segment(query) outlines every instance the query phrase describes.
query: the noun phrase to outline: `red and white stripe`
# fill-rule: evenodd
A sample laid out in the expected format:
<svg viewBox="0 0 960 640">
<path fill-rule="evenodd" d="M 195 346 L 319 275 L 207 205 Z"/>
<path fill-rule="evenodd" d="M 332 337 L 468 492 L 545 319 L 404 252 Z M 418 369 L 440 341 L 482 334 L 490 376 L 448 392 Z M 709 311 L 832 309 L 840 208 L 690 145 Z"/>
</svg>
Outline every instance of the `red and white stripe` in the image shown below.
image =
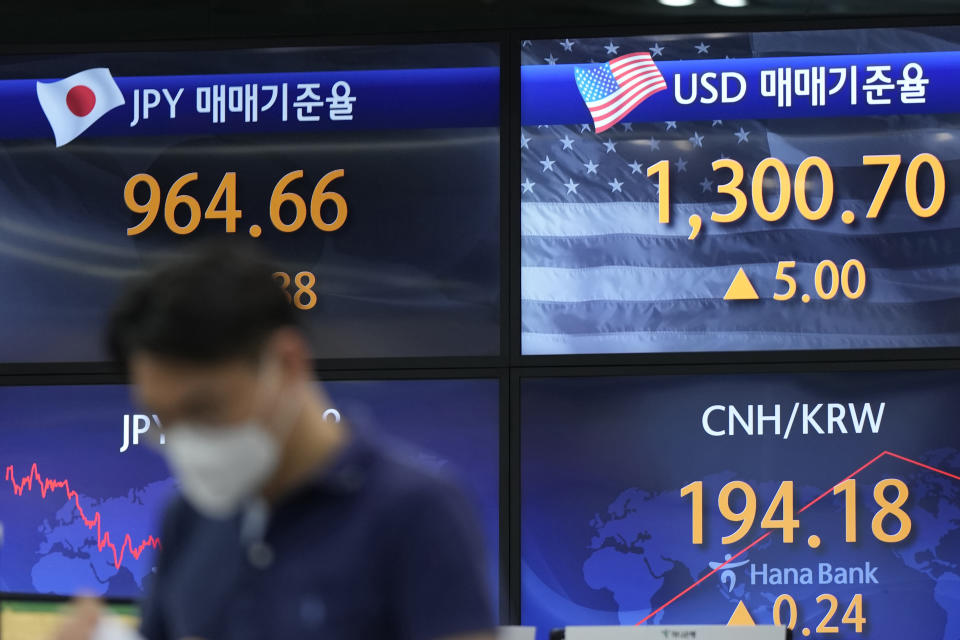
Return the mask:
<svg viewBox="0 0 960 640">
<path fill-rule="evenodd" d="M 608 63 L 620 89 L 603 99 L 586 103 L 595 123 L 595 129 L 597 133 L 601 132 L 612 127 L 649 96 L 667 88 L 665 81 L 652 59 L 650 53 L 632 53 L 613 59 Z"/>
</svg>

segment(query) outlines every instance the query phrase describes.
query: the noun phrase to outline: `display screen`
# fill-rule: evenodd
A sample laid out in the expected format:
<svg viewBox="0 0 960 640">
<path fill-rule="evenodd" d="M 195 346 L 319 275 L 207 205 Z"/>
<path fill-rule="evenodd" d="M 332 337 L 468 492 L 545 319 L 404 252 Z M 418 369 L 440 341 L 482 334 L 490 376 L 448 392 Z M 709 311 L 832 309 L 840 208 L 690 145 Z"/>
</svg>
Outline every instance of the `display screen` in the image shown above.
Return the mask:
<svg viewBox="0 0 960 640">
<path fill-rule="evenodd" d="M 158 426 L 154 418 L 134 409 L 126 385 L 0 387 L 0 465 L 4 480 L 0 494 L 0 521 L 3 527 L 3 544 L 0 548 L 0 592 L 73 595 L 81 591 L 112 597 L 137 597 L 143 594 L 152 574 L 163 509 L 177 489 L 161 456 L 146 444 L 145 434 Z M 324 383 L 336 410 L 327 419 L 339 416 L 416 447 L 417 465 L 451 472 L 473 499 L 486 542 L 491 586 L 497 591 L 499 499 L 498 491 L 499 421 L 498 380 L 449 380 L 340 381 Z"/>
<path fill-rule="evenodd" d="M 359 46 L 0 57 L 0 314 L 0 362 L 103 361 L 101 333 L 107 311 L 128 278 L 203 238 L 236 237 L 258 245 L 277 263 L 277 280 L 303 316 L 318 358 L 490 356 L 499 354 L 500 105 L 498 44 L 465 43 L 447 45 Z"/>
<path fill-rule="evenodd" d="M 869 372 L 525 379 L 521 388 L 522 522 L 522 622 L 546 630 L 566 625 L 726 624 L 730 621 L 791 626 L 796 638 L 948 640 L 960 633 L 960 438 L 956 425 L 960 372 L 952 371 Z"/>
<path fill-rule="evenodd" d="M 954 186 L 960 153 L 960 95 L 954 72 L 960 58 L 960 27 L 702 34 L 523 41 L 521 83 L 521 234 L 522 354 L 640 353 L 945 347 L 960 345 L 960 221 Z"/>
</svg>

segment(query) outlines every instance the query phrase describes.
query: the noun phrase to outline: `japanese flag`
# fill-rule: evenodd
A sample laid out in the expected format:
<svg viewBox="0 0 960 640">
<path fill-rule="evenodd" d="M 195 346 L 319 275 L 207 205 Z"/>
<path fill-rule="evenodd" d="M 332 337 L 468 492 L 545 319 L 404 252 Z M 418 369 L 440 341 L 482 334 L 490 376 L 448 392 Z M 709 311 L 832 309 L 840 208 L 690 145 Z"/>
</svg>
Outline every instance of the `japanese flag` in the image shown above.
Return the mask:
<svg viewBox="0 0 960 640">
<path fill-rule="evenodd" d="M 59 81 L 48 83 L 37 82 L 37 93 L 40 105 L 53 130 L 57 147 L 61 147 L 74 139 L 109 111 L 125 103 L 123 96 L 108 68 L 92 68 L 78 73 Z"/>
</svg>

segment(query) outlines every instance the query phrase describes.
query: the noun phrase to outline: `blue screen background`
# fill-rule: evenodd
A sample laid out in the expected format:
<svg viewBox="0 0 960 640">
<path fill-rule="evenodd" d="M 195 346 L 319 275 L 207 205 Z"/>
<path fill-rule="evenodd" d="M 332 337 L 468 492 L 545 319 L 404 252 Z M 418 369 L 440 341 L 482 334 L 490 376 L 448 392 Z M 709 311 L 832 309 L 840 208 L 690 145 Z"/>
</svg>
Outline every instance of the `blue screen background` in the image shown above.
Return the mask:
<svg viewBox="0 0 960 640">
<path fill-rule="evenodd" d="M 531 379 L 522 382 L 522 623 L 538 626 L 542 639 L 550 628 L 573 624 L 618 625 L 639 622 L 710 571 L 710 564 L 742 549 L 762 534 L 759 524 L 781 481 L 794 480 L 798 509 L 882 452 L 890 451 L 955 474 L 960 470 L 960 434 L 956 429 L 958 373 L 922 371 L 918 372 L 789 374 Z M 876 640 L 957 638 L 960 627 L 960 482 L 887 455 L 857 474 L 858 542 L 844 543 L 843 496 L 828 495 L 801 514 L 794 544 L 784 544 L 778 530 L 736 560 L 749 563 L 733 568 L 733 582 L 716 573 L 649 619 L 654 624 L 725 624 L 741 600 L 758 624 L 773 622 L 772 604 L 780 594 L 790 594 L 798 604 L 797 630 L 817 627 L 827 613 L 826 605 L 815 601 L 821 593 L 835 594 L 841 607 L 830 623 L 841 628 L 838 637 Z M 818 414 L 820 428 L 825 430 L 826 403 L 853 403 L 859 413 L 870 402 L 875 415 L 885 402 L 878 433 L 816 434 L 811 426 L 804 435 L 799 416 L 788 439 L 770 433 L 772 422 L 767 423 L 764 435 L 709 436 L 701 426 L 707 407 L 763 405 L 768 416 L 780 402 L 784 427 L 795 404 L 823 405 Z M 910 493 L 904 509 L 912 519 L 912 530 L 902 543 L 880 543 L 871 533 L 871 521 L 878 508 L 872 497 L 873 486 L 884 477 L 904 480 Z M 733 480 L 745 480 L 758 495 L 757 518 L 749 534 L 737 543 L 722 546 L 719 539 L 738 528 L 723 519 L 716 504 L 721 486 Z M 759 570 L 773 567 L 811 567 L 814 584 L 751 584 L 751 564 Z M 870 562 L 877 584 L 818 584 L 820 562 L 836 567 L 864 567 Z M 691 498 L 681 498 L 680 489 L 697 480 L 704 482 L 704 545 L 692 544 Z M 839 620 L 856 593 L 863 594 L 866 624 L 861 635 Z M 725 413 L 710 416 L 711 429 L 727 429 Z M 811 533 L 823 539 L 817 550 L 806 544 Z M 734 498 L 730 507 L 740 511 L 743 502 Z M 886 531 L 897 530 L 891 517 Z"/>
<path fill-rule="evenodd" d="M 256 242 L 281 270 L 293 275 L 306 270 L 316 275 L 317 304 L 302 315 L 317 358 L 491 356 L 500 353 L 499 50 L 495 43 L 466 43 L 451 45 L 308 47 L 191 52 L 175 51 L 0 57 L 0 93 L 11 128 L 0 128 L 0 271 L 7 275 L 0 283 L 0 360 L 7 362 L 97 362 L 106 358 L 99 338 L 108 310 L 128 279 L 205 237 L 227 238 L 222 220 L 204 220 L 187 236 L 173 234 L 160 216 L 147 231 L 130 237 L 126 231 L 141 220 L 124 205 L 124 186 L 131 177 L 144 172 L 156 177 L 164 193 L 177 178 L 196 171 L 189 192 L 206 206 L 226 172 L 236 173 L 236 208 L 242 211 L 235 236 L 251 241 L 248 231 L 254 223 L 264 230 Z M 277 84 L 275 74 L 299 74 L 289 87 L 288 104 L 296 102 L 300 81 L 323 82 L 323 97 L 333 77 L 355 77 L 356 108 L 353 121 L 333 121 L 300 122 L 293 106 L 285 123 L 266 116 L 246 124 L 243 113 L 230 113 L 224 122 L 213 123 L 210 114 L 197 113 L 197 87 Z M 36 96 L 35 79 L 58 79 L 95 66 L 108 68 L 123 88 L 125 104 L 110 112 L 74 141 L 58 149 Z M 288 190 L 309 200 L 316 181 L 337 168 L 345 172 L 327 190 L 342 194 L 348 206 L 346 222 L 334 232 L 322 232 L 308 219 L 296 233 L 276 230 L 269 215 L 271 193 L 279 180 L 291 171 L 305 172 Z M 133 128 L 135 93 L 148 89 L 184 90 L 175 119 L 159 110 Z M 395 90 L 359 82 L 371 75 L 392 77 Z M 420 96 L 417 105 L 402 97 L 403 92 Z M 292 206 L 284 206 L 285 223 L 293 219 Z M 323 213 L 333 221 L 332 204 Z"/>
<path fill-rule="evenodd" d="M 0 592 L 72 595 L 81 590 L 110 597 L 139 597 L 149 583 L 155 553 L 148 546 L 137 559 L 126 549 L 118 570 L 110 546 L 98 550 L 96 529 L 84 525 L 73 501 L 68 501 L 63 488 L 56 488 L 43 499 L 38 482 L 17 497 L 5 470 L 10 466 L 16 482 L 29 474 L 34 463 L 43 477 L 69 481 L 88 519 L 101 515 L 101 538 L 108 531 L 119 552 L 125 533 L 130 535 L 135 547 L 152 535 L 158 535 L 163 508 L 177 490 L 163 459 L 145 445 L 132 446 L 122 454 L 124 413 L 136 413 L 126 385 L 0 387 L 0 466 L 5 478 L 0 490 L 0 519 L 5 537 L 0 552 Z M 484 536 L 491 588 L 497 594 L 499 533 L 499 420 L 498 381 L 494 380 L 448 380 L 336 381 L 325 384 L 332 401 L 342 415 L 416 447 L 420 464 L 453 473 L 473 501 Z"/>
</svg>

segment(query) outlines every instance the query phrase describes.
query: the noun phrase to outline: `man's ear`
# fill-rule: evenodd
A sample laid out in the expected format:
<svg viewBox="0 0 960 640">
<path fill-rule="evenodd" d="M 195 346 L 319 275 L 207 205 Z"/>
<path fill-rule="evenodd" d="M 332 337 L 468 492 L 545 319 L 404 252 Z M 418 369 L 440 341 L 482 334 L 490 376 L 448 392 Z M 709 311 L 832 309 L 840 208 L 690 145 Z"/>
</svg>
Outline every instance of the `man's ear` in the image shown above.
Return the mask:
<svg viewBox="0 0 960 640">
<path fill-rule="evenodd" d="M 283 327 L 275 331 L 268 340 L 267 350 L 275 355 L 285 378 L 292 380 L 300 379 L 308 376 L 312 368 L 312 359 L 310 347 L 302 331 L 293 327 Z"/>
</svg>

